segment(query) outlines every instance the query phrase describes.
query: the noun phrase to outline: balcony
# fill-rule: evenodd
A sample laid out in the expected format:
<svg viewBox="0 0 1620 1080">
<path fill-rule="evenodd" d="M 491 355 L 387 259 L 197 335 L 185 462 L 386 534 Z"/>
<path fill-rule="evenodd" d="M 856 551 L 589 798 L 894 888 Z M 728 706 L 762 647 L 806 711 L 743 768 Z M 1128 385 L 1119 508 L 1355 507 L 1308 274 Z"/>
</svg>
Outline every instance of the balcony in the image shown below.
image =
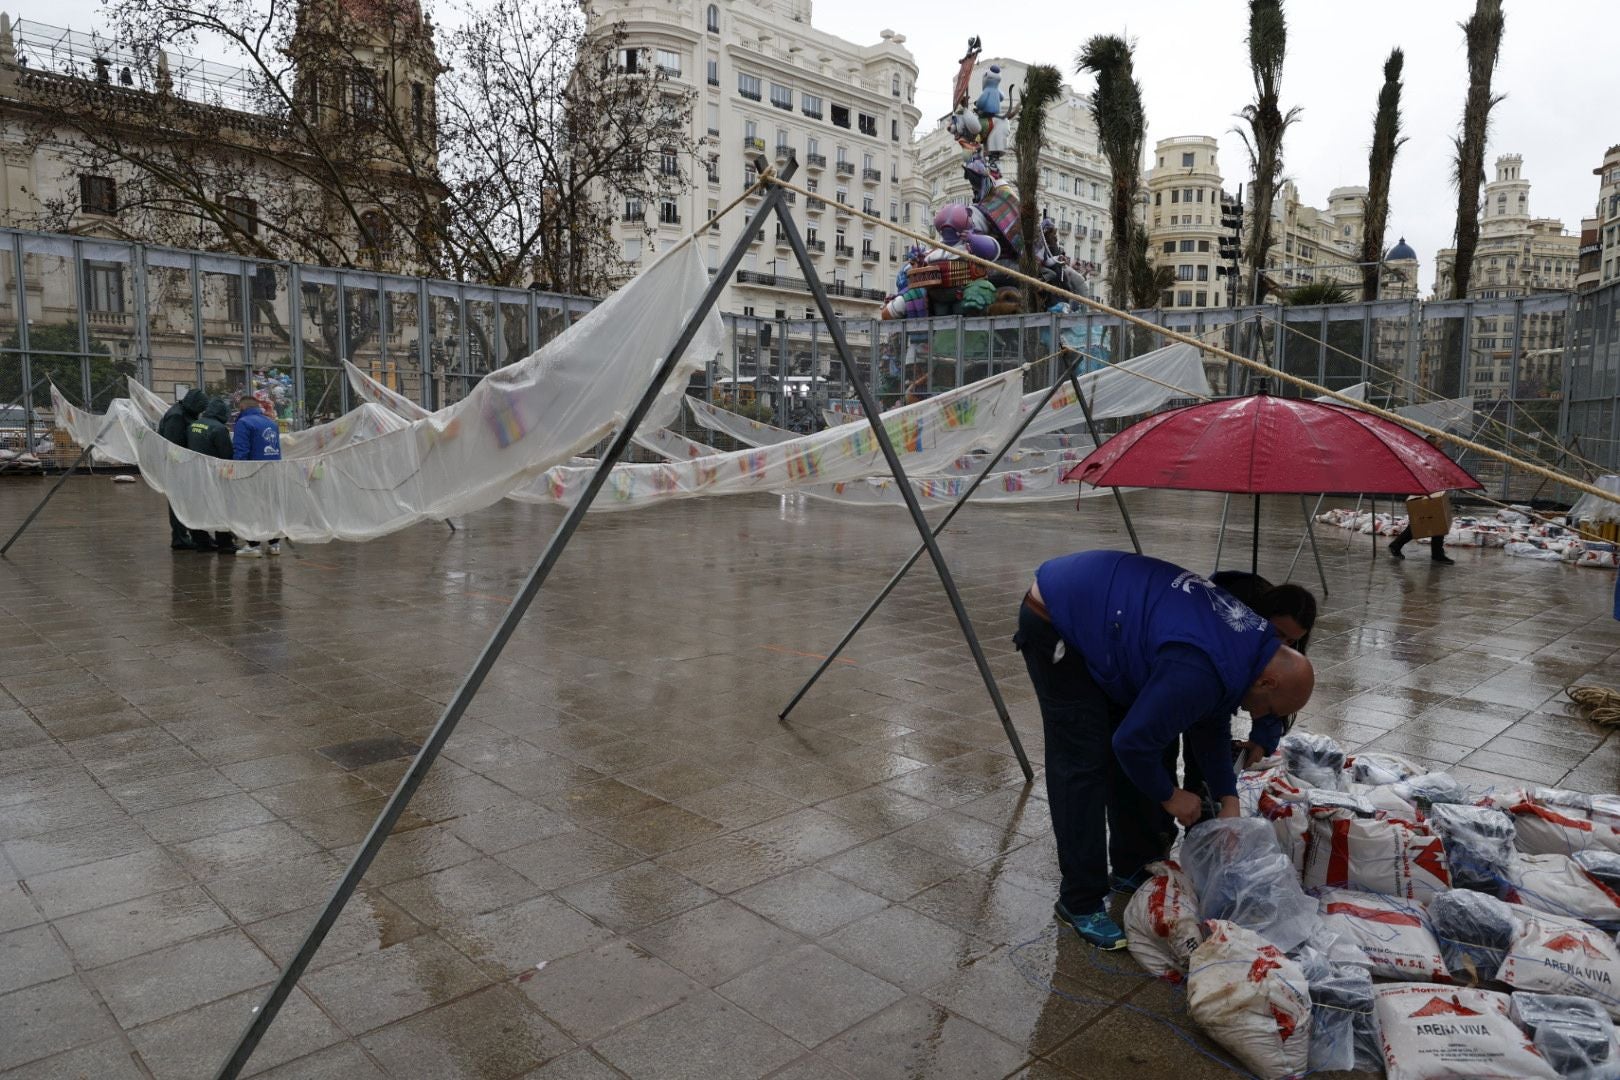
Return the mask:
<svg viewBox="0 0 1620 1080">
<path fill-rule="evenodd" d="M 1095 228 L 1091 230 L 1090 239 L 1094 241 L 1101 241 L 1103 238 L 1103 231 L 1099 228 Z"/>
<path fill-rule="evenodd" d="M 836 165 L 836 171 L 839 176 L 852 176 L 855 171 L 855 166 L 852 162 L 846 161 L 839 161 Z"/>
<path fill-rule="evenodd" d="M 765 149 L 765 143 L 762 138 L 755 136 L 744 136 L 742 140 L 742 148 L 746 151 L 754 151 L 763 152 Z"/>
<path fill-rule="evenodd" d="M 807 196 L 806 205 L 808 211 L 821 211 L 825 206 L 825 201 L 815 196 Z"/>
<path fill-rule="evenodd" d="M 775 156 L 778 161 L 785 161 L 793 152 L 792 147 L 788 144 L 784 143 L 776 144 L 775 151 Z"/>
<path fill-rule="evenodd" d="M 835 257 L 841 259 L 849 259 L 853 257 L 854 253 L 854 249 L 847 244 L 837 243 L 835 246 Z"/>
<path fill-rule="evenodd" d="M 807 249 L 815 252 L 824 253 L 826 249 L 826 242 L 816 237 L 811 237 L 805 241 Z"/>
<path fill-rule="evenodd" d="M 825 156 L 820 154 L 807 154 L 805 159 L 807 168 L 817 170 L 824 169 L 827 164 L 827 160 Z"/>
<path fill-rule="evenodd" d="M 739 96 L 749 100 L 757 102 L 762 100 L 761 92 L 757 91 L 739 88 Z"/>
<path fill-rule="evenodd" d="M 880 259 L 880 254 L 876 249 L 863 245 L 861 252 L 861 259 L 863 263 L 877 263 Z"/>
<path fill-rule="evenodd" d="M 802 110 L 803 114 L 810 119 L 819 120 L 823 119 L 824 114 L 820 109 L 812 110 L 807 108 Z"/>
<path fill-rule="evenodd" d="M 775 240 L 778 247 L 789 247 L 789 241 L 786 233 L 779 230 L 776 234 Z"/>
<path fill-rule="evenodd" d="M 1066 221 L 1060 223 L 1057 228 L 1058 233 L 1061 235 L 1069 235 L 1073 230 L 1073 224 Z"/>
<path fill-rule="evenodd" d="M 882 174 L 880 170 L 874 169 L 863 169 L 863 180 L 867 183 L 880 183 L 882 180 Z"/>
</svg>

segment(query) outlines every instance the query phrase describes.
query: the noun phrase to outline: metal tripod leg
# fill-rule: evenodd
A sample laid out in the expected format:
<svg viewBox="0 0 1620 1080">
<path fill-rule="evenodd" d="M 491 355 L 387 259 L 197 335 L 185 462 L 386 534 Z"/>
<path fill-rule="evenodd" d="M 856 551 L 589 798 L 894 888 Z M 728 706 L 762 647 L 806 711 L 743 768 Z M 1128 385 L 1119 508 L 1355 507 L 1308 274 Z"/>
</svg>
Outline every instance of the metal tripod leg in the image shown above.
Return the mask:
<svg viewBox="0 0 1620 1080">
<path fill-rule="evenodd" d="M 780 712 L 778 717 L 783 720 L 839 656 L 910 570 L 927 551 L 926 545 L 919 545 L 824 659 L 815 671 Z M 1064 379 L 1061 374 L 1037 405 L 1028 412 L 938 524 L 933 527 L 932 533 L 937 538 L 1002 459 L 1016 444 L 1063 384 Z M 1069 363 L 1067 373 L 1071 378 L 1081 358 L 1078 353 Z"/>
<path fill-rule="evenodd" d="M 846 377 L 857 394 L 866 417 L 937 573 L 1004 730 L 1027 781 L 1033 781 L 1033 771 L 944 557 L 937 544 L 879 414 L 879 410 L 853 358 L 842 324 L 820 280 L 795 222 L 790 214 L 778 212 L 777 219 L 801 269 L 842 363 Z"/>
<path fill-rule="evenodd" d="M 0 549 L 0 557 L 4 557 L 10 548 L 37 517 L 71 475 L 89 459 L 95 446 L 99 443 L 111 426 L 110 420 L 83 451 L 77 460 L 61 476 Z"/>
<path fill-rule="evenodd" d="M 771 186 L 706 291 L 642 397 L 614 437 L 578 501 L 568 511 L 468 675 L 452 699 L 373 826 L 309 934 L 284 968 L 281 976 L 218 1073 L 215 1080 L 236 1080 L 240 1073 L 354 891 L 503 650 L 630 440 L 738 267 L 763 219 L 779 207 L 784 190 Z"/>
<path fill-rule="evenodd" d="M 1307 510 L 1305 502 L 1305 496 L 1301 493 L 1300 498 L 1302 512 L 1305 518 L 1305 529 L 1296 547 L 1285 581 L 1291 578 L 1305 543 L 1309 540 L 1318 571 L 1324 597 L 1330 594 L 1313 528 L 1316 513 L 1318 513 L 1325 498 L 1325 494 L 1319 496 L 1314 510 Z"/>
<path fill-rule="evenodd" d="M 1103 442 L 1093 417 L 1090 405 L 1071 366 L 1069 377 L 1084 415 L 1090 433 L 1095 445 L 1100 448 Z M 1122 517 L 1136 554 L 1141 555 L 1143 551 L 1128 508 L 1118 487 L 1111 490 Z"/>
</svg>

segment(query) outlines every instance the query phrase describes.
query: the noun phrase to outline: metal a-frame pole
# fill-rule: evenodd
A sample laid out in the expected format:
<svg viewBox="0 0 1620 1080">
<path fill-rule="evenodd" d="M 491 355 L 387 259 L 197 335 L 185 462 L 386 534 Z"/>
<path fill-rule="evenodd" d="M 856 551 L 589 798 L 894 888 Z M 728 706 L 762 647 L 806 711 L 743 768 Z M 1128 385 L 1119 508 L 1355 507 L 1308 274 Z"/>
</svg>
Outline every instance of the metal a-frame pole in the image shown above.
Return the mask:
<svg viewBox="0 0 1620 1080">
<path fill-rule="evenodd" d="M 112 425 L 110 419 L 92 440 L 90 444 L 84 448 L 78 459 L 66 469 L 0 549 L 0 557 L 4 557 L 9 550 L 44 509 L 54 496 L 73 474 L 89 460 L 96 445 L 100 442 Z"/>
<path fill-rule="evenodd" d="M 833 307 L 797 227 L 790 214 L 781 211 L 777 202 L 776 215 L 824 321 L 849 381 L 856 393 L 866 417 L 940 580 L 1001 723 L 1027 782 L 1033 782 L 1033 771 L 945 559 L 936 542 L 933 529 L 928 524 L 880 415 L 879 410 L 851 352 L 843 327 Z M 768 184 L 773 193 L 781 190 Z M 795 163 L 790 155 L 789 170 Z"/>
<path fill-rule="evenodd" d="M 633 436 L 741 262 L 760 223 L 779 208 L 785 191 L 770 185 L 756 214 L 749 220 L 634 409 L 615 434 L 578 501 L 568 511 L 467 676 L 448 705 L 378 818 L 316 921 L 217 1074 L 215 1080 L 236 1080 L 345 906 L 526 613 L 613 468 L 631 442 Z M 784 175 L 790 179 L 795 165 L 790 161 Z"/>
<path fill-rule="evenodd" d="M 927 552 L 927 545 L 919 545 L 824 659 L 815 671 L 780 712 L 778 718 L 784 720 L 820 677 L 824 674 L 911 569 Z M 941 534 L 1005 456 L 1017 443 L 1064 383 L 1065 375 L 1060 374 L 1037 405 L 1026 413 L 1015 429 L 1002 443 L 932 531 L 935 539 Z M 1066 374 L 1071 375 L 1082 357 L 1077 353 L 1068 363 Z"/>
<path fill-rule="evenodd" d="M 1045 395 L 1027 414 L 932 531 L 937 539 L 1006 454 L 1010 452 L 1066 380 L 1074 388 L 1094 440 L 1099 446 L 1101 441 L 1090 411 L 1090 407 L 1076 377 L 1077 368 L 1084 355 L 1080 353 L 1065 349 L 1072 356 Z M 783 720 L 834 662 L 928 549 L 920 545 L 897 571 L 779 714 Z M 1116 487 L 1114 493 L 1137 553 L 1142 553 L 1127 509 Z"/>
<path fill-rule="evenodd" d="M 1069 378 L 1079 402 L 1095 447 L 1100 448 L 1103 442 L 1098 428 L 1093 417 L 1090 404 L 1082 390 L 1072 366 L 1069 372 Z M 1136 554 L 1143 555 L 1143 550 L 1123 495 L 1118 486 L 1111 489 Z"/>
</svg>

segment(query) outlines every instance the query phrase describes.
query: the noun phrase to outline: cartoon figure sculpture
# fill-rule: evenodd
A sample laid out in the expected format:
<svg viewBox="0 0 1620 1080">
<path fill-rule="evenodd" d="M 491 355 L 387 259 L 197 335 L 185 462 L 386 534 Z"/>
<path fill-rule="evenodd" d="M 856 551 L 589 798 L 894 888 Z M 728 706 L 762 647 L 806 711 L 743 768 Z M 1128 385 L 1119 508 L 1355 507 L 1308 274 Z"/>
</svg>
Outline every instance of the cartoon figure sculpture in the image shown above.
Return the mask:
<svg viewBox="0 0 1620 1080">
<path fill-rule="evenodd" d="M 981 78 L 981 92 L 974 105 L 984 131 L 984 141 L 987 163 L 993 172 L 999 173 L 1000 160 L 1010 144 L 1008 117 L 1004 116 L 1004 107 L 1006 103 L 1001 87 L 1001 70 L 999 65 L 991 65 Z"/>
</svg>

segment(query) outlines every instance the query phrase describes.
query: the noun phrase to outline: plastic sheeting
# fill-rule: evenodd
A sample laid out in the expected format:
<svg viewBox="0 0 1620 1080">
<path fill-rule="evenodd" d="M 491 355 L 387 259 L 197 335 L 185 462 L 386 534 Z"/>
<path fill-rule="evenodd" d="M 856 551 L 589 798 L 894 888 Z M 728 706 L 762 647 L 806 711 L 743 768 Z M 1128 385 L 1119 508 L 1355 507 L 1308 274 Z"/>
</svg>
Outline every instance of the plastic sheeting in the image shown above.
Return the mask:
<svg viewBox="0 0 1620 1080">
<path fill-rule="evenodd" d="M 177 517 L 190 528 L 232 532 L 248 540 L 284 536 L 302 542 L 370 539 L 425 521 L 471 512 L 489 505 L 602 438 L 623 423 L 695 310 L 709 279 L 695 245 L 687 244 L 669 253 L 538 352 L 481 380 L 462 401 L 398 430 L 307 458 L 256 462 L 224 461 L 194 453 L 161 439 L 129 399 L 116 399 L 102 423 L 111 427 L 100 443 L 111 456 L 138 464 L 147 483 L 167 496 Z M 711 309 L 648 416 L 648 427 L 665 426 L 674 416 L 689 377 L 720 351 L 724 330 L 719 314 Z M 97 419 L 60 401 L 58 416 L 78 424 L 97 424 Z"/>
<path fill-rule="evenodd" d="M 1602 499 L 1595 495 L 1588 493 L 1581 496 L 1574 504 L 1565 519 L 1575 524 L 1585 521 L 1598 522 L 1620 522 L 1620 502 L 1614 502 Z M 1620 499 L 1620 475 L 1612 474 L 1604 474 L 1593 481 L 1594 485 Z"/>
<path fill-rule="evenodd" d="M 407 420 L 392 409 L 367 401 L 355 409 L 327 423 L 303 430 L 282 432 L 280 440 L 282 459 L 308 458 L 408 426 Z M 156 427 L 169 406 L 161 397 L 140 383 L 133 377 L 128 377 L 129 400 L 138 413 Z M 86 437 L 93 437 L 93 430 Z"/>
<path fill-rule="evenodd" d="M 780 444 L 800 437 L 797 433 L 757 421 L 751 420 L 738 414 L 688 395 L 685 402 L 694 420 L 705 429 L 725 434 L 745 446 L 757 447 Z"/>
<path fill-rule="evenodd" d="M 602 497 L 592 508 L 633 509 L 676 499 L 787 490 L 859 481 L 887 467 L 869 424 L 830 429 L 781 444 L 664 463 L 616 465 L 610 473 Z M 926 474 L 940 469 L 968 452 L 1002 444 L 1020 420 L 1021 369 L 884 413 L 883 422 L 905 469 Z M 551 469 L 538 481 L 511 494 L 514 499 L 572 505 L 594 472 L 591 467 L 562 466 Z M 964 487 L 970 480 L 957 478 Z"/>
<path fill-rule="evenodd" d="M 1067 465 L 1055 464 L 1031 469 L 1018 469 L 991 473 L 972 496 L 972 503 L 1031 503 L 1112 495 L 1111 489 L 1083 487 L 1061 481 Z M 808 487 L 803 492 L 814 498 L 854 506 L 879 506 L 898 505 L 903 502 L 898 484 L 891 476 L 876 476 L 854 481 Z M 908 476 L 909 483 L 920 504 L 942 506 L 957 502 L 973 483 L 971 474 L 929 477 Z"/>
</svg>

